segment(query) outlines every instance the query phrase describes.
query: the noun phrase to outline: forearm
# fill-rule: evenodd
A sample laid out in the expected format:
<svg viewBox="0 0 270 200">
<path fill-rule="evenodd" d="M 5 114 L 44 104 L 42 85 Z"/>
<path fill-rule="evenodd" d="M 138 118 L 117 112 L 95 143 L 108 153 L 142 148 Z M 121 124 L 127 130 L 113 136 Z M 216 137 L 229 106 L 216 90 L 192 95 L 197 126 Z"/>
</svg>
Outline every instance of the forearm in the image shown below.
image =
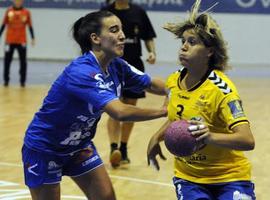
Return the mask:
<svg viewBox="0 0 270 200">
<path fill-rule="evenodd" d="M 149 53 L 154 53 L 156 55 L 155 47 L 154 40 L 152 39 L 148 40 L 146 40 L 145 43 L 146 48 Z"/>
<path fill-rule="evenodd" d="M 152 79 L 150 87 L 146 89 L 146 91 L 154 94 L 161 95 L 167 95 L 167 93 L 168 93 L 166 89 L 165 84 L 162 80 L 156 79 Z"/>
<path fill-rule="evenodd" d="M 29 26 L 29 30 L 31 37 L 31 39 L 35 39 L 34 31 L 32 26 Z"/>
<path fill-rule="evenodd" d="M 219 146 L 236 150 L 244 151 L 253 150 L 254 148 L 254 143 L 253 138 L 245 137 L 242 136 L 242 135 L 235 133 L 230 134 L 218 133 L 210 133 L 210 135 L 207 139 L 206 143 L 215 145 Z"/>
<path fill-rule="evenodd" d="M 208 126 L 197 121 L 191 121 L 189 122 L 193 125 L 189 127 L 189 131 L 191 131 L 191 134 L 195 137 L 198 142 L 202 142 L 206 144 L 210 144 L 227 148 L 237 150 L 244 151 L 253 150 L 255 145 L 255 141 L 252 133 L 248 123 L 245 123 L 239 124 L 232 128 L 232 132 L 230 133 L 222 133 L 210 132 Z"/>
<path fill-rule="evenodd" d="M 5 24 L 2 24 L 0 31 L 0 38 L 5 28 Z"/>
<path fill-rule="evenodd" d="M 145 108 L 145 109 L 134 106 L 133 105 L 125 104 L 118 100 L 116 100 L 109 103 L 104 107 L 104 111 L 110 115 L 113 118 L 120 121 L 142 121 L 154 119 L 167 116 L 167 110 L 165 109 L 153 109 Z"/>
<path fill-rule="evenodd" d="M 129 105 L 127 105 L 126 109 L 119 112 L 119 114 L 115 116 L 111 116 L 118 120 L 123 121 L 143 121 L 150 120 L 166 116 L 166 112 L 164 110 L 154 109 L 144 109 Z"/>
<path fill-rule="evenodd" d="M 168 120 L 167 120 L 158 131 L 157 131 L 153 137 L 154 137 L 156 138 L 158 142 L 160 142 L 164 140 L 164 137 L 166 129 L 167 129 L 171 122 Z"/>
</svg>

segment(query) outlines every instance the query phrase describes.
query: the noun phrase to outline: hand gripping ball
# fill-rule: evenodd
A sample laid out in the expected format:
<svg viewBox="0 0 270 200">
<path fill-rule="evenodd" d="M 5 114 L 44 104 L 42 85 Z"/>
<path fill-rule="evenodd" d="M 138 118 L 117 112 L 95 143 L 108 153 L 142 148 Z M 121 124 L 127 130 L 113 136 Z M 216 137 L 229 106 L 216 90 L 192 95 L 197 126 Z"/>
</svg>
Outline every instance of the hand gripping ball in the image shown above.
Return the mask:
<svg viewBox="0 0 270 200">
<path fill-rule="evenodd" d="M 188 129 L 190 125 L 188 121 L 184 120 L 179 120 L 172 122 L 167 129 L 166 129 L 164 138 L 165 144 L 170 153 L 174 154 L 176 156 L 181 157 L 188 156 L 194 153 L 197 149 L 197 144 L 196 139 L 191 133 Z"/>
</svg>

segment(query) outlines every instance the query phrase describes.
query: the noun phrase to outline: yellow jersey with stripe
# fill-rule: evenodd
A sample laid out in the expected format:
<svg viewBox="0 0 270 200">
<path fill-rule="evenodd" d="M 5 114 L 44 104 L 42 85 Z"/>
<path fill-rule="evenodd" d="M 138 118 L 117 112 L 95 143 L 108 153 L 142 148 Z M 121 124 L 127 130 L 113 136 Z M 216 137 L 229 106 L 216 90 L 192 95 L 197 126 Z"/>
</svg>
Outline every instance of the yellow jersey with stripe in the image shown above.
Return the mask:
<svg viewBox="0 0 270 200">
<path fill-rule="evenodd" d="M 191 119 L 204 121 L 204 123 L 208 125 L 210 132 L 214 132 L 224 134 L 233 134 L 231 129 L 236 126 L 243 123 L 249 123 L 247 118 L 242 108 L 241 100 L 235 86 L 232 82 L 223 72 L 216 70 L 208 71 L 199 83 L 192 88 L 188 90 L 181 89 L 179 83 L 185 76 L 188 71 L 184 68 L 172 74 L 168 78 L 166 85 L 170 92 L 169 94 L 168 115 L 170 121 L 173 121 L 181 119 L 191 120 Z M 174 172 L 176 177 L 197 183 L 209 184 L 245 180 L 250 180 L 251 174 L 251 167 L 249 162 L 242 151 L 234 150 L 208 144 L 200 150 L 190 156 L 184 157 L 175 157 L 174 166 Z"/>
</svg>

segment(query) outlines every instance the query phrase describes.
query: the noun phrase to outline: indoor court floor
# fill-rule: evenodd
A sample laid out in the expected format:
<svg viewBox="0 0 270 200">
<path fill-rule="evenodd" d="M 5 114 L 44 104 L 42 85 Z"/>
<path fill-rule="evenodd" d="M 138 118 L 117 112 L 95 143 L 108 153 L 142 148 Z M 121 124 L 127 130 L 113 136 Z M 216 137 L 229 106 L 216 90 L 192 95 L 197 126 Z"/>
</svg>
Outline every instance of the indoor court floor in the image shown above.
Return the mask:
<svg viewBox="0 0 270 200">
<path fill-rule="evenodd" d="M 57 62 L 33 61 L 29 62 L 28 81 L 25 88 L 21 88 L 18 83 L 18 61 L 12 62 L 11 77 L 11 85 L 6 88 L 2 86 L 2 70 L 3 72 L 2 60 L 0 60 L 0 73 L 1 77 L 0 94 L 0 200 L 26 199 L 30 199 L 30 194 L 24 184 L 23 173 L 21 162 L 21 148 L 25 130 L 33 115 L 39 108 L 43 99 L 47 92 L 51 83 L 63 69 L 67 62 Z M 108 116 L 104 114 L 98 126 L 97 133 L 94 141 L 103 160 L 110 176 L 117 195 L 117 200 L 172 200 L 176 199 L 173 185 L 171 180 L 173 175 L 173 158 L 166 150 L 163 144 L 163 149 L 168 161 L 160 161 L 161 170 L 157 171 L 151 167 L 147 167 L 146 156 L 146 150 L 149 139 L 166 119 L 161 119 L 136 123 L 129 144 L 129 154 L 132 164 L 123 166 L 117 169 L 112 169 L 108 163 L 109 155 L 109 143 L 106 130 L 106 121 Z M 270 124 L 270 80 L 270 66 L 255 65 L 253 66 L 237 66 L 229 73 L 238 88 L 256 140 L 256 146 L 254 151 L 246 152 L 253 166 L 252 174 L 255 185 L 256 196 L 258 200 L 269 200 L 270 174 L 270 136 L 268 128 Z M 62 199 L 85 199 L 82 193 L 74 183 L 68 178 L 64 176 L 61 186 Z M 159 63 L 154 66 L 147 66 L 147 72 L 153 76 L 164 78 L 177 69 L 173 64 L 165 63 Z M 146 99 L 139 101 L 139 106 L 146 107 L 161 107 L 164 98 L 148 94 Z"/>
</svg>

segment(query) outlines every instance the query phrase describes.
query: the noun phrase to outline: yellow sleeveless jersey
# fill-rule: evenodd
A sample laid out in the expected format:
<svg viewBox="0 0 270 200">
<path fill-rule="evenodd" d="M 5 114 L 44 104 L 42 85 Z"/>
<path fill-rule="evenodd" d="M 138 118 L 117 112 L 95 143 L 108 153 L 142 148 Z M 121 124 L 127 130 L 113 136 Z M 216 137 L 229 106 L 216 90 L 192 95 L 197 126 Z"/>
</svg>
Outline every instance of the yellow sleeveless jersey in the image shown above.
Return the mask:
<svg viewBox="0 0 270 200">
<path fill-rule="evenodd" d="M 236 88 L 234 85 L 223 72 L 217 70 L 209 71 L 196 86 L 188 90 L 184 90 L 180 88 L 179 83 L 186 74 L 186 69 L 184 68 L 172 74 L 168 78 L 166 85 L 170 92 L 169 96 L 168 113 L 169 120 L 172 121 L 180 119 L 184 119 L 188 120 L 192 119 L 199 120 L 203 120 L 208 126 L 211 132 L 226 134 L 233 134 L 231 130 L 233 127 L 242 123 L 249 123 L 243 111 L 240 98 Z M 175 157 L 174 168 L 175 176 L 192 182 L 208 184 L 226 182 L 245 180 L 250 180 L 250 164 L 242 151 L 233 150 L 212 145 L 207 145 L 192 155 L 187 157 Z"/>
</svg>

